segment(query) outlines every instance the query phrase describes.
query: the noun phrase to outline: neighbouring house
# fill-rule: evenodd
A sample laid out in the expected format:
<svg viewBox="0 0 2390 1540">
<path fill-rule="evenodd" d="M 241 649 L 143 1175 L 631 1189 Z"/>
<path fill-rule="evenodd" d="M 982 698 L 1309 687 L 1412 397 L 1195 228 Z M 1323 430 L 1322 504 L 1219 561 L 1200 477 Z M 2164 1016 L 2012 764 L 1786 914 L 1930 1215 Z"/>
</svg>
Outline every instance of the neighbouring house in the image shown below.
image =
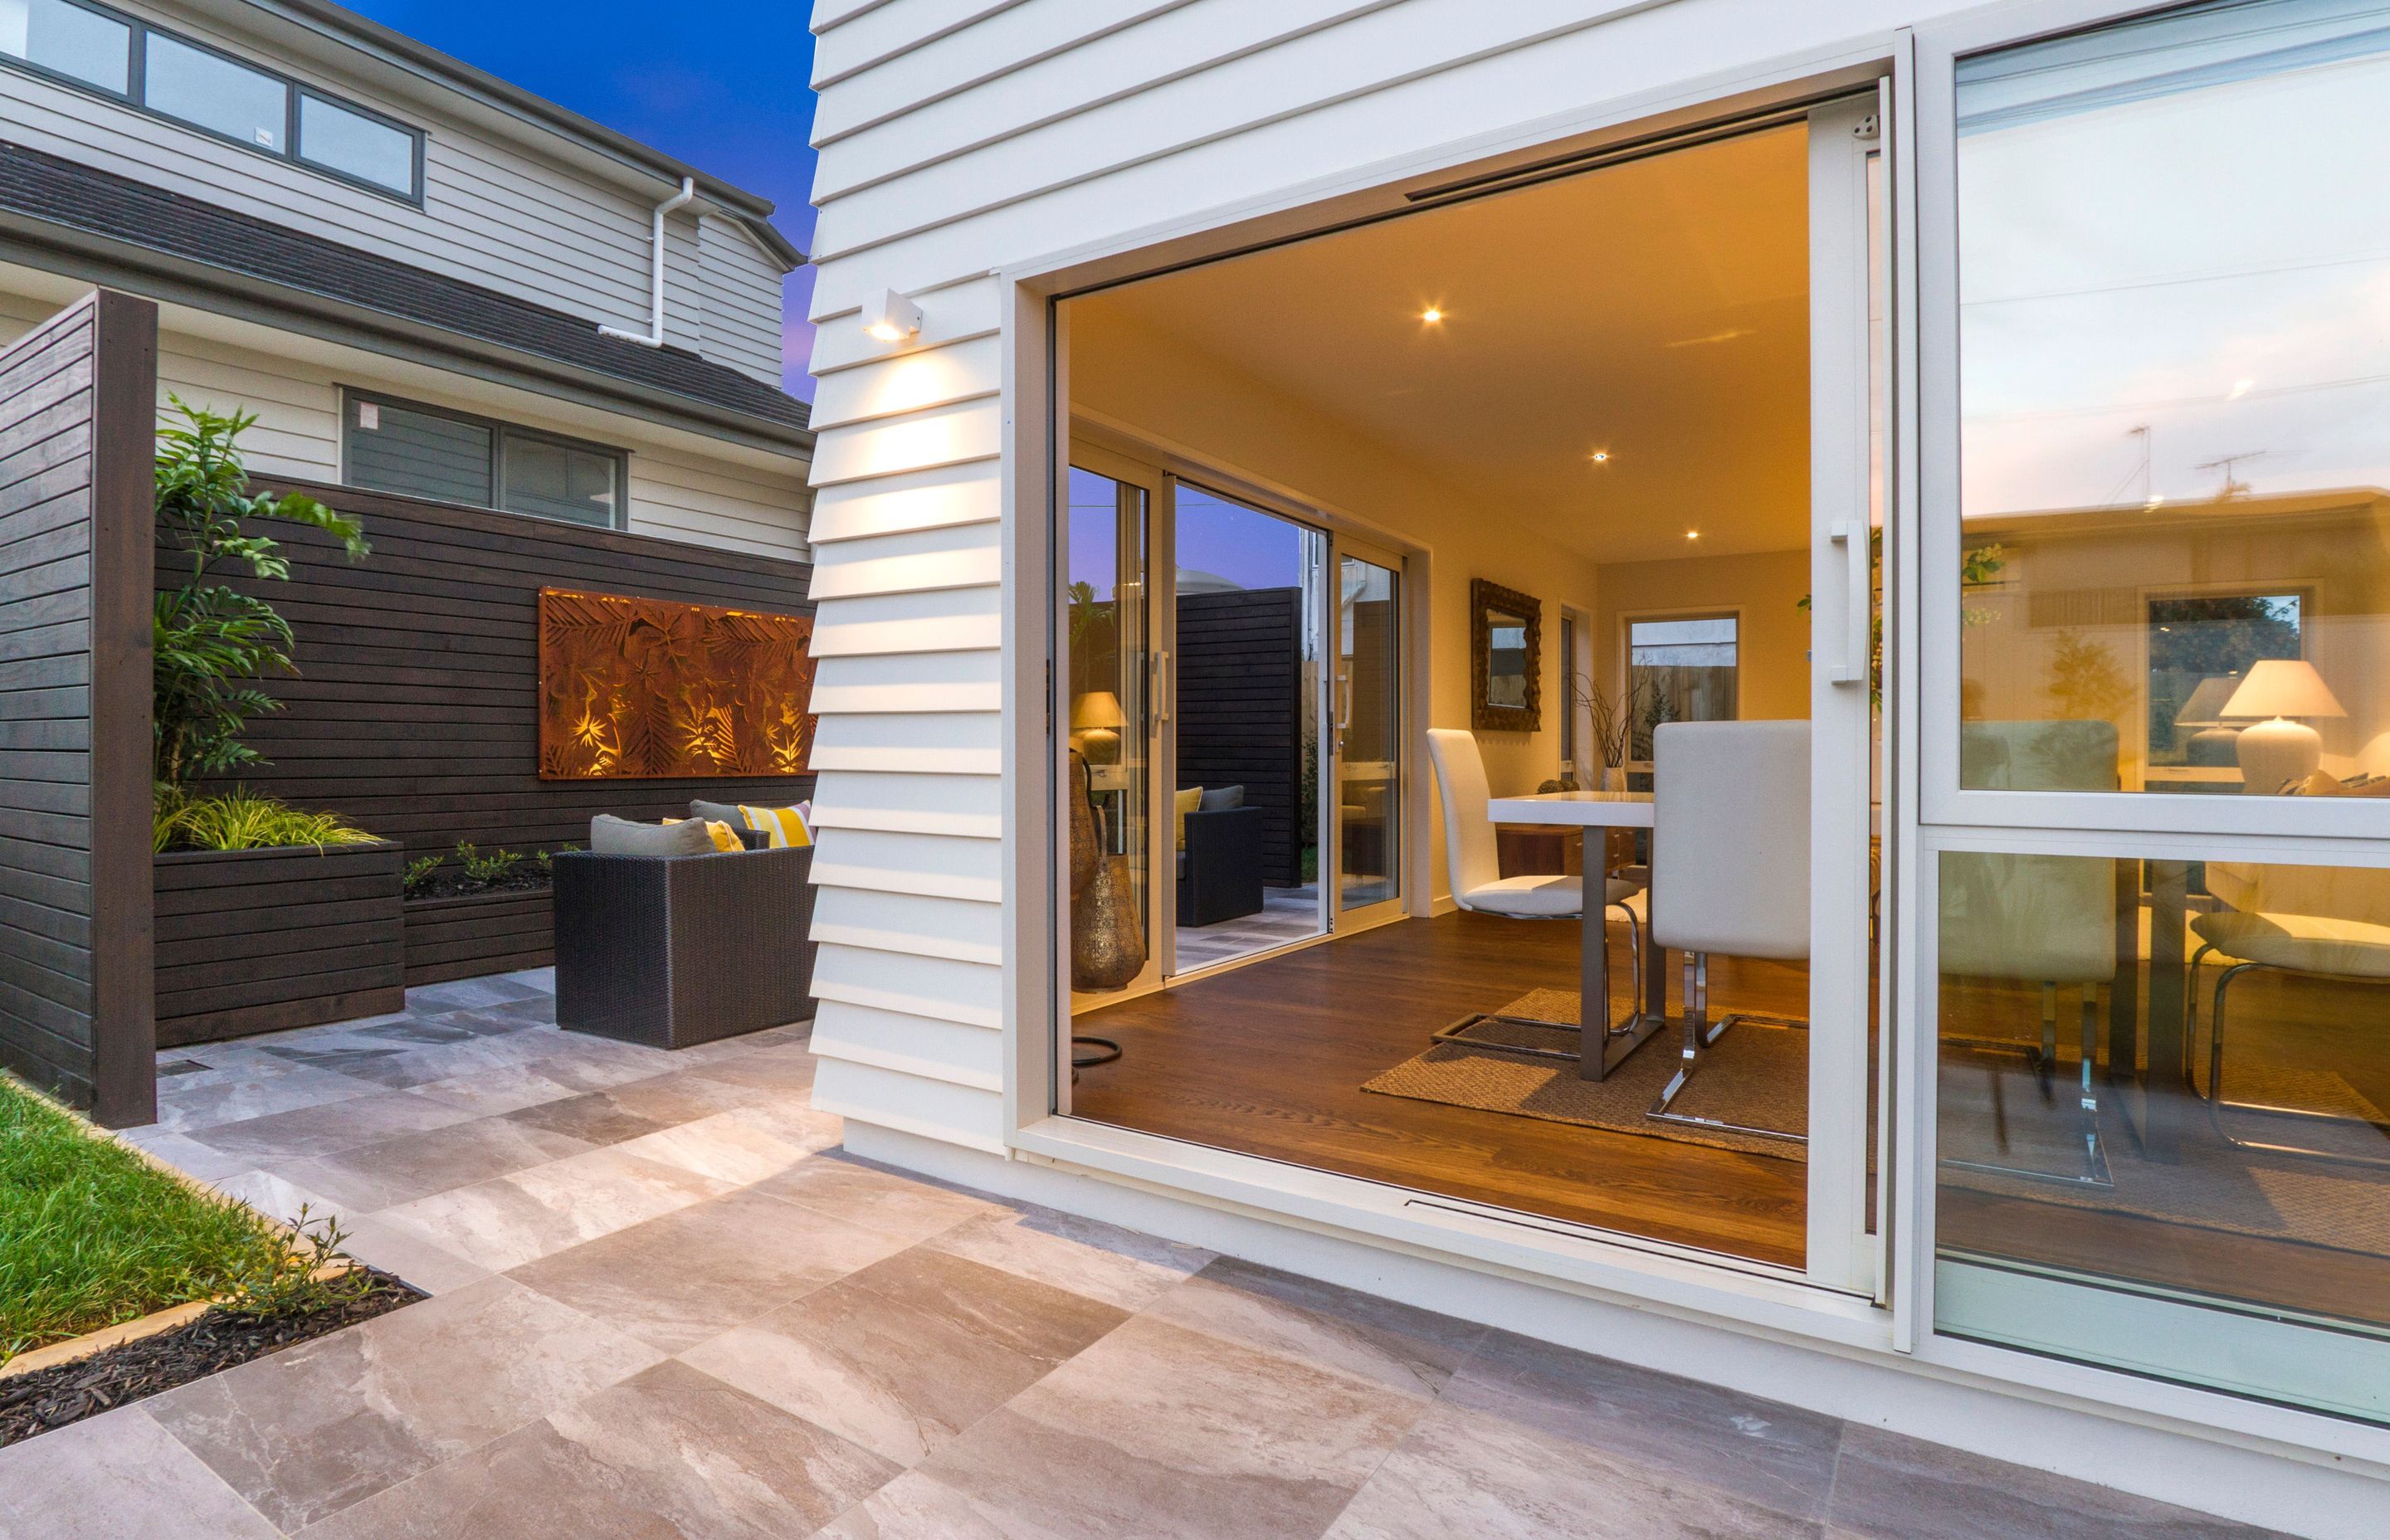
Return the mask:
<svg viewBox="0 0 2390 1540">
<path fill-rule="evenodd" d="M 816 2 L 816 595 L 820 606 L 817 1106 L 842 1115 L 851 1151 L 1858 1420 L 2300 1534 L 2371 1534 L 2390 1505 L 2390 353 L 2371 316 L 2390 290 L 2390 212 L 2360 189 L 2389 153 L 2390 6 L 2367 0 L 1710 0 L 1102 7 Z"/>
<path fill-rule="evenodd" d="M 388 1010 L 401 987 L 546 964 L 552 917 L 539 856 L 586 841 L 593 815 L 686 816 L 693 793 L 780 806 L 806 796 L 805 725 L 784 722 L 773 754 L 729 743 L 729 720 L 672 728 L 719 751 L 703 770 L 660 752 L 542 753 L 605 672 L 582 660 L 578 698 L 541 671 L 557 624 L 593 624 L 592 595 L 701 649 L 726 615 L 810 616 L 809 407 L 783 387 L 783 279 L 807 260 L 772 224 L 770 202 L 334 5 L 310 0 L 0 0 L 0 333 L 23 366 L 6 379 L 8 491 L 0 510 L 0 603 L 12 616 L 0 719 L 0 1060 L 120 1122 L 147 1118 L 138 1046 L 94 1061 L 94 1021 L 142 996 L 166 1046 Z M 299 676 L 265 680 L 283 710 L 252 717 L 247 741 L 265 757 L 237 779 L 302 808 L 335 813 L 398 848 L 288 866 L 314 884 L 268 890 L 256 859 L 238 882 L 186 855 L 116 853 L 102 827 L 148 819 L 146 758 L 148 589 L 187 580 L 175 561 L 149 557 L 145 466 L 173 403 L 255 418 L 238 444 L 259 491 L 302 492 L 362 520 L 373 552 L 356 562 L 315 531 L 282 531 L 290 580 L 255 584 L 296 628 Z M 465 853 L 518 862 L 508 886 L 398 898 L 398 862 L 463 867 Z M 61 561 L 65 487 L 85 469 L 92 545 Z M 546 625 L 548 589 L 581 608 Z"/>
</svg>

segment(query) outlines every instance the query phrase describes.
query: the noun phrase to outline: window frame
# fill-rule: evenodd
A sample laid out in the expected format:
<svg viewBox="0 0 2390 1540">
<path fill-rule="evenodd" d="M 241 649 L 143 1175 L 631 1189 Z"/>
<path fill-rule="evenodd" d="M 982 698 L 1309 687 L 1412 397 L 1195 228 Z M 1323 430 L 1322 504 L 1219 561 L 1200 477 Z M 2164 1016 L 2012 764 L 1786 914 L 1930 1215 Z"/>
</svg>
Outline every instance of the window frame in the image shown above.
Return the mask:
<svg viewBox="0 0 2390 1540">
<path fill-rule="evenodd" d="M 319 175 L 418 210 L 425 206 L 428 131 L 218 45 L 91 0 L 59 0 L 65 4 L 128 28 L 127 88 L 122 94 L 25 58 L 0 53 L 0 66 L 135 111 L 148 119 Z M 149 38 L 154 34 L 270 79 L 283 88 L 284 105 L 280 148 L 262 146 L 150 106 L 146 97 Z M 410 141 L 411 190 L 404 192 L 305 157 L 300 133 L 301 99 L 303 95 L 404 134 Z"/>
<path fill-rule="evenodd" d="M 486 511 L 550 523 L 622 532 L 629 529 L 629 449 L 525 426 L 508 420 L 432 404 L 376 390 L 341 385 L 339 481 L 343 486 L 385 495 L 418 496 L 421 494 L 360 485 L 352 480 L 349 447 L 351 432 L 365 430 L 354 426 L 355 407 L 367 404 L 411 412 L 484 429 L 490 435 L 489 472 L 491 503 L 451 505 L 477 507 Z M 610 521 L 600 523 L 558 518 L 500 506 L 505 494 L 504 474 L 508 442 L 511 438 L 545 443 L 606 457 L 614 467 L 615 504 Z"/>
<path fill-rule="evenodd" d="M 1728 720 L 1741 720 L 1745 702 L 1744 664 L 1741 635 L 1744 615 L 1742 605 L 1717 607 L 1670 608 L 1623 611 L 1618 615 L 1617 699 L 1622 703 L 1628 699 L 1634 685 L 1633 637 L 1636 625 L 1657 622 L 1723 620 L 1732 622 L 1735 632 L 1734 686 L 1736 716 Z M 1651 760 L 1631 758 L 1634 735 L 1630 727 L 1628 768 L 1649 772 Z"/>
</svg>

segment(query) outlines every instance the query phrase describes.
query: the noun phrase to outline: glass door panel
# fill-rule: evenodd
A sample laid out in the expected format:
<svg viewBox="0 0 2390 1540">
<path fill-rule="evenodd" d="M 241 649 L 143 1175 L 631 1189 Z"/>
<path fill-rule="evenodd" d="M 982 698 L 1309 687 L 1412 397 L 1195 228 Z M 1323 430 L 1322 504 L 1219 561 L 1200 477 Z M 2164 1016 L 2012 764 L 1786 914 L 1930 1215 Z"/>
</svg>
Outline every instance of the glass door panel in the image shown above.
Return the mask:
<svg viewBox="0 0 2390 1540">
<path fill-rule="evenodd" d="M 1402 680 L 1398 562 L 1393 558 L 1372 559 L 1355 554 L 1339 540 L 1334 746 L 1338 929 L 1349 929 L 1356 920 L 1399 916 L 1402 807 Z"/>
<path fill-rule="evenodd" d="M 1072 828 L 1070 974 L 1075 1005 L 1097 1003 L 1150 982 L 1157 974 L 1150 850 L 1151 780 L 1148 704 L 1151 672 L 1146 567 L 1150 496 L 1146 486 L 1073 465 L 1069 475 L 1066 534 L 1067 571 L 1063 612 L 1069 789 L 1064 804 L 1073 809 Z"/>
</svg>

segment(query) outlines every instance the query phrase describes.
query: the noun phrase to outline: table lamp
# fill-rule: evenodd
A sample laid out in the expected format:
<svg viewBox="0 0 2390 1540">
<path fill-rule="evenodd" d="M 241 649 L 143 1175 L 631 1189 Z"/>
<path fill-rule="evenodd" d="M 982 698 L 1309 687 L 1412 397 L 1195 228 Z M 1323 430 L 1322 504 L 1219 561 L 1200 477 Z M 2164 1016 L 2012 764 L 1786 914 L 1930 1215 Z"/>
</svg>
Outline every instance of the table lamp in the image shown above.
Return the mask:
<svg viewBox="0 0 2390 1540">
<path fill-rule="evenodd" d="M 2236 747 L 2245 794 L 2277 794 L 2289 785 L 2304 782 L 2319 765 L 2321 736 L 2299 718 L 2341 718 L 2347 714 L 2310 662 L 2301 660 L 2265 660 L 2255 662 L 2224 707 L 2222 716 L 2253 723 L 2240 733 Z"/>
<path fill-rule="evenodd" d="M 2238 672 L 2204 677 L 2174 717 L 2175 726 L 2195 730 L 2185 745 L 2185 763 L 2196 766 L 2225 766 L 2237 762 L 2238 725 L 2225 724 L 2223 708 L 2243 681 Z"/>
<path fill-rule="evenodd" d="M 1080 694 L 1073 701 L 1070 724 L 1073 738 L 1089 764 L 1111 764 L 1118 760 L 1121 746 L 1117 730 L 1125 721 L 1115 693 L 1099 690 Z"/>
</svg>

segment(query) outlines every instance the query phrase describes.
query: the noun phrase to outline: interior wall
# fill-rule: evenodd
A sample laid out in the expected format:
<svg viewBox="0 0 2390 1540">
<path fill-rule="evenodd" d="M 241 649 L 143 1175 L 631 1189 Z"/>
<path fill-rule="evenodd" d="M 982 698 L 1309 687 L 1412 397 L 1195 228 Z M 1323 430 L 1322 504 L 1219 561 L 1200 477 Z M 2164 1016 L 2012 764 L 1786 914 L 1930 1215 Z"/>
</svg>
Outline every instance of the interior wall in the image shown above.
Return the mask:
<svg viewBox="0 0 2390 1540">
<path fill-rule="evenodd" d="M 1598 613 L 1595 661 L 1602 688 L 1614 702 L 1625 688 L 1626 619 L 1659 613 L 1738 613 L 1738 703 L 1742 720 L 1806 719 L 1810 713 L 1809 614 L 1799 602 L 1811 589 L 1810 552 L 1804 547 L 1733 555 L 1706 555 L 1670 560 L 1603 564 L 1598 580 L 1604 602 Z M 1805 518 L 1806 509 L 1794 509 L 1794 519 Z"/>
<path fill-rule="evenodd" d="M 1564 669 L 1558 647 L 1561 603 L 1600 613 L 1598 565 L 1552 540 L 1540 527 L 1536 510 L 1500 507 L 1355 432 L 1300 400 L 1213 357 L 1113 316 L 1097 318 L 1073 306 L 1068 332 L 1070 391 L 1074 413 L 1282 488 L 1425 547 L 1434 559 L 1426 609 L 1431 648 L 1430 719 L 1409 734 L 1418 744 L 1421 726 L 1470 727 L 1470 581 L 1483 577 L 1536 597 L 1542 605 L 1542 726 L 1536 733 L 1477 733 L 1494 795 L 1527 793 L 1560 773 Z M 1440 810 L 1432 797 L 1433 895 L 1441 906 L 1449 897 Z M 1422 752 L 1419 773 L 1432 776 Z"/>
</svg>

